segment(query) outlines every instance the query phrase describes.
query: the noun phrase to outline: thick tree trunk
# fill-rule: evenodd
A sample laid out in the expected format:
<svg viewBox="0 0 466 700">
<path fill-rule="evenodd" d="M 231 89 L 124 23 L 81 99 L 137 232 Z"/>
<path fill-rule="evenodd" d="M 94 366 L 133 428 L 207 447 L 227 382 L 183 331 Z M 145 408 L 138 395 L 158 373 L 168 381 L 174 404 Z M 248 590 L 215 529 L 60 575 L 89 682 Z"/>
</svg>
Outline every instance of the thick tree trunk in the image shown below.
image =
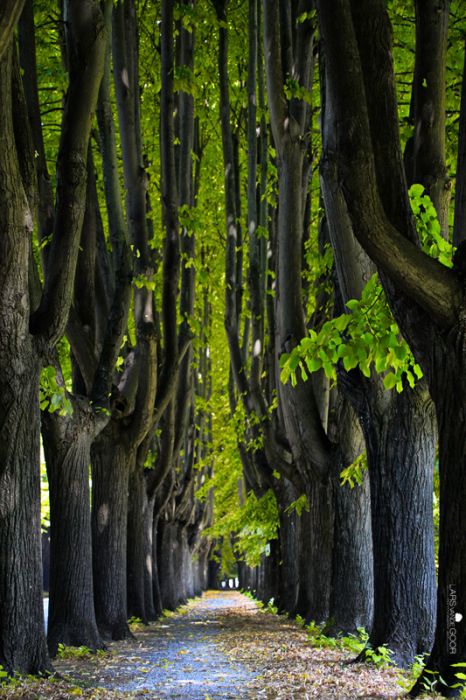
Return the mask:
<svg viewBox="0 0 466 700">
<path fill-rule="evenodd" d="M 40 360 L 37 347 L 29 333 L 28 264 L 32 226 L 32 216 L 23 186 L 13 127 L 12 82 L 13 47 L 7 50 L 0 63 L 0 261 L 0 336 L 1 340 L 0 391 L 0 663 L 8 672 L 40 673 L 51 669 L 45 639 L 42 600 L 42 580 L 40 515 L 39 426 L 39 388 Z"/>
<path fill-rule="evenodd" d="M 208 589 L 220 589 L 220 564 L 215 559 L 211 558 L 208 563 Z M 253 587 L 251 584 L 251 590 Z"/>
<path fill-rule="evenodd" d="M 309 483 L 307 495 L 309 504 L 309 512 L 304 510 L 301 515 L 300 522 L 301 529 L 300 540 L 300 572 L 299 576 L 300 588 L 299 605 L 297 610 L 305 619 L 314 620 L 319 623 L 327 621 L 329 614 L 330 596 L 332 577 L 332 558 L 334 535 L 334 509 L 332 485 L 330 481 Z"/>
<path fill-rule="evenodd" d="M 208 560 L 210 547 L 209 543 L 206 541 L 200 543 L 198 550 L 198 555 L 195 579 L 195 595 L 202 595 L 202 592 L 207 589 Z"/>
<path fill-rule="evenodd" d="M 163 606 L 160 582 L 159 555 L 161 544 L 161 536 L 162 524 L 158 515 L 154 514 L 152 534 L 152 592 L 155 612 L 157 618 L 163 613 Z"/>
<path fill-rule="evenodd" d="M 269 543 L 269 550 L 267 554 L 262 555 L 260 564 L 257 569 L 256 597 L 266 605 L 270 602 L 280 605 L 280 609 L 288 611 L 288 608 L 283 604 L 279 594 L 280 551 L 278 540 L 274 540 Z"/>
<path fill-rule="evenodd" d="M 60 643 L 70 646 L 85 646 L 94 650 L 104 647 L 95 620 L 92 569 L 92 550 L 89 478 L 91 442 L 94 436 L 94 423 L 90 407 L 79 407 L 75 402 L 73 417 L 61 416 L 44 412 L 42 416 L 42 431 L 50 494 L 50 510 L 51 524 L 49 610 L 48 623 L 48 646 L 52 656 L 56 654 Z"/>
<path fill-rule="evenodd" d="M 0 663 L 6 670 L 33 674 L 51 670 L 45 639 L 42 599 L 42 571 L 40 541 L 39 415 L 39 364 L 28 341 L 16 358 L 7 352 L 0 373 L 0 568 Z"/>
<path fill-rule="evenodd" d="M 96 619 L 99 629 L 104 639 L 123 639 L 131 636 L 127 623 L 127 592 L 126 569 L 127 535 L 128 481 L 130 460 L 133 456 L 128 449 L 117 425 L 112 421 L 93 444 L 91 455 L 92 459 L 92 477 L 93 481 L 92 500 L 93 566 Z"/>
<path fill-rule="evenodd" d="M 193 553 L 189 541 L 187 526 L 181 529 L 181 538 L 183 557 L 183 569 L 184 591 L 186 599 L 192 598 L 194 595 L 194 585 L 193 562 Z"/>
<path fill-rule="evenodd" d="M 154 556 L 154 513 L 155 497 L 148 499 L 146 495 L 144 514 L 144 593 L 145 609 L 148 621 L 152 621 L 157 619 L 160 613 L 156 611 L 154 596 L 154 575 L 156 575 L 156 566 L 154 566 L 155 557 Z"/>
<path fill-rule="evenodd" d="M 272 597 L 278 598 L 279 607 L 292 615 L 296 612 L 299 592 L 299 566 L 300 524 L 298 516 L 295 512 L 287 513 L 286 509 L 297 497 L 297 493 L 289 481 L 282 478 L 277 483 L 275 490 L 279 511 L 279 520 L 278 543 L 270 542 L 271 552 L 270 556 L 277 568 L 278 580 L 275 581 L 275 591 Z"/>
<path fill-rule="evenodd" d="M 374 621 L 369 641 L 374 649 L 385 643 L 391 651 L 394 660 L 401 666 L 408 666 L 417 654 L 429 653 L 433 641 L 436 601 L 432 496 L 436 429 L 433 408 L 425 388 L 418 388 L 412 391 L 406 390 L 400 394 L 392 393 L 389 402 L 377 407 L 364 427 L 366 441 L 371 491 L 374 568 Z"/>
<path fill-rule="evenodd" d="M 334 539 L 332 561 L 332 575 L 328 622 L 326 628 L 326 634 L 349 633 L 356 633 L 358 628 L 371 629 L 373 617 L 373 569 L 370 494 L 368 473 L 364 471 L 362 484 L 356 485 L 351 489 L 348 484 L 340 486 L 339 479 L 335 480 L 333 487 L 334 513 Z"/>
<path fill-rule="evenodd" d="M 175 588 L 177 601 L 176 602 L 177 607 L 181 604 L 185 603 L 187 599 L 187 567 L 186 554 L 183 542 L 183 536 L 184 526 L 179 522 L 175 520 L 174 527 L 174 562 Z"/>
<path fill-rule="evenodd" d="M 276 306 L 276 347 L 279 353 L 288 352 L 306 335 L 305 319 L 302 304 L 302 290 L 301 279 L 302 259 L 303 215 L 302 209 L 304 153 L 300 143 L 295 143 L 287 138 L 279 164 L 279 211 L 278 234 L 277 273 L 278 282 L 275 300 Z M 288 383 L 279 385 L 279 394 L 286 432 L 298 470 L 304 480 L 314 479 L 325 476 L 328 466 L 328 458 L 330 445 L 322 425 L 311 382 L 298 381 L 295 387 Z"/>
<path fill-rule="evenodd" d="M 160 550 L 158 554 L 158 562 L 159 582 L 162 605 L 163 609 L 174 610 L 178 604 L 178 589 L 176 577 L 177 561 L 176 551 L 177 546 L 176 537 L 176 526 L 172 521 L 164 520 L 160 522 L 161 527 Z"/>
<path fill-rule="evenodd" d="M 439 432 L 440 488 L 440 515 L 437 610 L 437 624 L 433 649 L 426 666 L 429 672 L 438 673 L 445 683 L 437 679 L 435 690 L 447 697 L 459 696 L 459 689 L 452 688 L 458 681 L 454 674 L 465 670 L 452 665 L 466 662 L 466 512 L 464 505 L 466 498 L 466 481 L 464 409 L 466 402 L 464 383 L 457 378 L 463 373 L 465 344 L 464 333 L 450 342 L 456 353 L 445 354 L 439 350 L 436 354 L 432 392 L 436 406 Z M 433 675 L 423 676 L 413 689 L 413 695 L 422 693 L 421 680 L 434 680 Z M 452 420 L 452 416 L 456 416 L 458 420 Z"/>
<path fill-rule="evenodd" d="M 127 590 L 128 616 L 140 618 L 145 625 L 148 619 L 145 604 L 145 578 L 144 574 L 145 536 L 145 511 L 147 503 L 146 487 L 143 469 L 136 467 L 130 472 L 129 480 L 127 543 Z"/>
</svg>

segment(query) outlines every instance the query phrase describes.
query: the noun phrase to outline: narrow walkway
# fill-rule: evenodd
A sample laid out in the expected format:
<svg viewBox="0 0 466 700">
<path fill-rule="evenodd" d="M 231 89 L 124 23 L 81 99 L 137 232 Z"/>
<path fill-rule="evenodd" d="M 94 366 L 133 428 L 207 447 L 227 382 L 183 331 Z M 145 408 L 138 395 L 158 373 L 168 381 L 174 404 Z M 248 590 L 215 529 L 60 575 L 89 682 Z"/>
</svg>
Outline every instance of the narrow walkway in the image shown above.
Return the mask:
<svg viewBox="0 0 466 700">
<path fill-rule="evenodd" d="M 105 688 L 112 698 L 214 700 L 266 698 L 285 700 L 313 698 L 396 698 L 403 694 L 397 682 L 399 672 L 392 668 L 380 670 L 365 664 L 346 664 L 353 655 L 335 648 L 315 648 L 309 643 L 306 631 L 285 617 L 261 612 L 253 601 L 235 591 L 209 591 L 198 599 L 136 633 L 136 639 L 110 645 L 110 654 L 89 658 L 54 661 L 57 670 L 85 688 Z M 85 698 L 94 696 L 85 691 Z"/>
<path fill-rule="evenodd" d="M 137 696 L 155 698 L 182 698 L 186 700 L 244 698 L 248 697 L 245 686 L 258 675 L 241 664 L 229 661 L 221 649 L 220 637 L 228 627 L 228 618 L 233 615 L 256 614 L 256 605 L 246 597 L 234 591 L 225 592 L 209 591 L 200 599 L 192 601 L 178 612 L 168 616 L 137 633 L 137 640 L 111 645 L 113 653 L 107 661 L 104 656 L 93 672 L 81 670 L 77 661 L 55 661 L 55 667 L 62 673 L 68 673 L 78 680 L 116 691 L 136 691 Z"/>
</svg>

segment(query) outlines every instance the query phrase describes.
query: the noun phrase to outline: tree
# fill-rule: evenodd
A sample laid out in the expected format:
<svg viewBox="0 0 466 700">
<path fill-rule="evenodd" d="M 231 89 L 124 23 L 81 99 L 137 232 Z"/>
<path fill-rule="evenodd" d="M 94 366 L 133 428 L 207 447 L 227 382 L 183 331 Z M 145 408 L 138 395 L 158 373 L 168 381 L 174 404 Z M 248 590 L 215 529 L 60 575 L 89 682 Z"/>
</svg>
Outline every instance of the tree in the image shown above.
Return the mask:
<svg viewBox="0 0 466 700">
<path fill-rule="evenodd" d="M 63 116 L 61 139 L 57 168 L 57 201 L 54 231 L 44 287 L 38 306 L 29 296 L 28 281 L 34 277 L 30 253 L 34 208 L 34 156 L 22 96 L 16 48 L 11 41 L 3 56 L 1 69 L 2 143 L 0 150 L 1 181 L 7 184 L 1 195 L 2 260 L 11 262 L 1 270 L 2 303 L 0 313 L 4 352 L 2 356 L 2 427 L 5 437 L 2 441 L 1 478 L 5 500 L 2 504 L 0 536 L 0 576 L 2 637 L 0 644 L 0 661 L 9 671 L 40 672 L 50 668 L 45 645 L 41 588 L 39 471 L 39 378 L 41 364 L 64 332 L 70 306 L 83 217 L 87 174 L 86 167 L 89 135 L 103 69 L 106 35 L 101 13 L 96 2 L 77 3 L 72 1 L 65 3 L 68 18 L 67 41 L 70 53 L 70 79 Z M 17 12 L 21 3 L 10 3 Z"/>
<path fill-rule="evenodd" d="M 409 207 L 398 129 L 393 71 L 390 52 L 390 26 L 383 3 L 372 3 L 370 19 L 376 23 L 379 51 L 372 54 L 370 67 L 365 58 L 370 35 L 358 31 L 362 19 L 346 0 L 318 4 L 321 33 L 326 57 L 328 82 L 338 127 L 337 140 L 333 149 L 325 154 L 323 167 L 336 167 L 341 190 L 358 240 L 378 266 L 394 314 L 426 377 L 436 410 L 439 430 L 440 490 L 440 540 L 438 586 L 437 625 L 434 646 L 426 668 L 441 675 L 436 687 L 445 695 L 455 692 L 445 686 L 456 679 L 452 663 L 464 662 L 464 624 L 454 622 L 448 612 L 451 606 L 464 606 L 466 589 L 462 566 L 464 559 L 464 512 L 458 504 L 464 499 L 464 426 L 457 408 L 465 404 L 460 379 L 464 348 L 461 318 L 463 313 L 461 247 L 456 254 L 453 269 L 449 269 L 421 251 Z M 453 412 L 460 417 L 453 427 L 450 418 Z M 454 645 L 450 644 L 449 629 L 456 640 Z M 352 70 L 341 70 L 342 61 Z M 390 151 L 381 147 L 389 142 Z M 420 681 L 413 692 L 420 692 Z"/>
<path fill-rule="evenodd" d="M 302 516 L 304 531 L 301 535 L 304 568 L 302 586 L 303 613 L 323 622 L 332 614 L 336 626 L 351 627 L 347 614 L 335 602 L 345 599 L 353 600 L 349 606 L 359 623 L 370 624 L 372 585 L 370 533 L 367 518 L 369 507 L 367 484 L 353 491 L 339 491 L 339 473 L 355 460 L 357 448 L 361 446 L 353 414 L 335 391 L 330 412 L 324 381 L 320 386 L 313 382 L 289 382 L 278 386 L 279 407 L 296 468 L 309 501 L 310 514 Z M 315 30 L 311 2 L 290 9 L 278 2 L 266 2 L 264 6 L 264 37 L 268 103 L 273 140 L 277 153 L 278 185 L 278 214 L 275 250 L 275 365 L 272 371 L 278 372 L 277 358 L 284 353 L 289 353 L 306 334 L 306 325 L 319 327 L 320 319 L 306 319 L 302 279 L 303 263 L 303 244 L 306 226 L 306 204 L 310 182 L 312 146 L 310 139 L 311 95 L 314 64 L 313 42 Z M 334 546 L 347 531 L 351 531 L 355 540 L 353 549 L 348 550 L 343 570 L 343 560 L 333 557 Z M 348 576 L 348 566 L 353 574 Z"/>
</svg>

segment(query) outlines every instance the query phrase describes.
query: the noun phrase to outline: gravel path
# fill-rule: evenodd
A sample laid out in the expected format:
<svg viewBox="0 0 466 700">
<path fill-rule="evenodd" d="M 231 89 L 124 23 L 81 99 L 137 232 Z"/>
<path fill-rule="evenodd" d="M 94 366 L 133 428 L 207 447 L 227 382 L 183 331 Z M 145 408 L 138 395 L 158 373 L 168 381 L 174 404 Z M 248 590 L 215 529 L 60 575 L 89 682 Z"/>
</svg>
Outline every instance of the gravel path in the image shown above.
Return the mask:
<svg viewBox="0 0 466 700">
<path fill-rule="evenodd" d="M 229 661 L 218 645 L 217 638 L 224 632 L 226 619 L 236 612 L 245 613 L 255 609 L 255 604 L 235 591 L 221 592 L 210 591 L 201 598 L 191 602 L 175 615 L 166 617 L 137 633 L 137 640 L 111 645 L 113 653 L 109 659 L 98 662 L 92 670 L 85 669 L 79 660 L 56 661 L 55 666 L 59 672 L 68 674 L 79 681 L 116 691 L 136 691 L 138 697 L 163 698 L 182 698 L 186 700 L 244 698 L 250 697 L 245 686 L 254 679 L 257 674 L 247 669 L 243 664 Z"/>
</svg>

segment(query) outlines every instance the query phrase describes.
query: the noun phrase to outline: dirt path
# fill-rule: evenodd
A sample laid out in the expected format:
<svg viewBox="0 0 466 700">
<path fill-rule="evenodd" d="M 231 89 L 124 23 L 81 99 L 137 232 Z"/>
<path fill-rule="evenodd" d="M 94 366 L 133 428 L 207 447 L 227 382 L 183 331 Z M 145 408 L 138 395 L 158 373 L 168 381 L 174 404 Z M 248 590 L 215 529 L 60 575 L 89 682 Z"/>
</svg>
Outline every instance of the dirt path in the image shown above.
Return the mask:
<svg viewBox="0 0 466 700">
<path fill-rule="evenodd" d="M 127 695 L 132 698 L 168 698 L 190 700 L 214 700 L 265 698 L 287 700 L 313 698 L 396 698 L 403 694 L 397 682 L 399 672 L 392 668 L 381 670 L 362 664 L 347 665 L 352 654 L 334 648 L 312 648 L 306 633 L 292 620 L 259 610 L 254 602 L 236 592 L 215 592 L 211 591 L 176 612 L 137 632 L 136 639 L 112 644 L 109 654 L 96 658 L 56 660 L 55 668 L 83 687 L 86 698 L 106 697 L 119 698 Z M 98 686 L 108 691 L 90 691 Z"/>
<path fill-rule="evenodd" d="M 256 677 L 257 673 L 225 657 L 218 642 L 225 629 L 225 619 L 234 614 L 256 610 L 255 604 L 240 594 L 233 592 L 209 592 L 200 599 L 190 603 L 172 616 L 165 617 L 137 634 L 137 640 L 111 645 L 112 654 L 108 660 L 103 659 L 89 671 L 88 665 L 74 660 L 58 661 L 54 664 L 58 671 L 72 675 L 75 679 L 117 691 L 133 691 L 138 696 L 156 698 L 182 698 L 187 700 L 247 697 L 244 693 L 245 686 Z"/>
</svg>

